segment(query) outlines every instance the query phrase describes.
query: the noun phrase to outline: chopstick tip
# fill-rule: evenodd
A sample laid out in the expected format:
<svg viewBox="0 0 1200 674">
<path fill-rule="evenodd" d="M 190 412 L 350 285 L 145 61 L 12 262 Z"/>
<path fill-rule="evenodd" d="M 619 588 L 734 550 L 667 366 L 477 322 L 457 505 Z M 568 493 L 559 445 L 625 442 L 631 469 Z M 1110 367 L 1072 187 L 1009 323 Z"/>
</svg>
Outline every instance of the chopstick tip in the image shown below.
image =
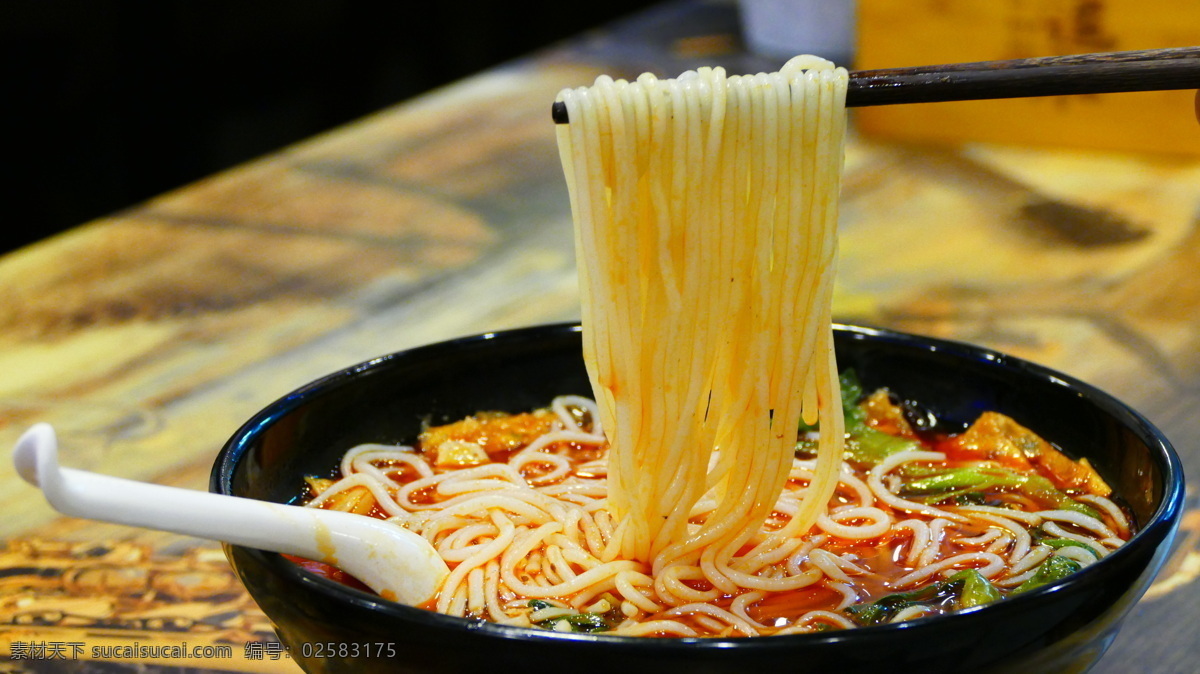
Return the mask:
<svg viewBox="0 0 1200 674">
<path fill-rule="evenodd" d="M 557 124 L 568 124 L 570 120 L 565 102 L 557 101 L 552 104 L 552 119 Z"/>
</svg>

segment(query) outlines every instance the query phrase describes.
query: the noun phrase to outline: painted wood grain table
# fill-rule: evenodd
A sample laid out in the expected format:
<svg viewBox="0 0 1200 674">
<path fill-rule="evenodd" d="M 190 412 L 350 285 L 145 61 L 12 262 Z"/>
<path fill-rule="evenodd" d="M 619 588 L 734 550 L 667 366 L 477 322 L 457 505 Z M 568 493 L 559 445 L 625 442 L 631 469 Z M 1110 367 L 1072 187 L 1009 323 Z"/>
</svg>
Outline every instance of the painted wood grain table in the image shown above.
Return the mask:
<svg viewBox="0 0 1200 674">
<path fill-rule="evenodd" d="M 65 463 L 78 469 L 203 490 L 215 454 L 232 432 L 259 408 L 310 379 L 378 355 L 455 336 L 576 318 L 579 310 L 568 203 L 548 107 L 561 87 L 589 84 L 601 71 L 628 77 L 649 69 L 668 76 L 701 64 L 723 64 L 733 72 L 774 68 L 741 52 L 730 6 L 684 2 L 480 74 L 337 130 L 0 258 L 0 445 L 9 447 L 32 422 L 49 421 L 59 430 Z M 1200 160 L 984 145 L 942 149 L 881 143 L 854 136 L 847 151 L 841 230 L 842 257 L 835 312 L 840 319 L 979 343 L 1054 367 L 1111 391 L 1144 412 L 1173 439 L 1193 476 L 1200 473 Z M 236 671 L 295 670 L 213 543 L 60 517 L 6 463 L 0 470 L 0 651 L 8 654 L 7 671 L 47 671 L 47 665 L 107 661 L 104 671 L 194 668 Z M 1200 672 L 1200 512 L 1194 487 L 1171 561 L 1095 671 Z"/>
</svg>

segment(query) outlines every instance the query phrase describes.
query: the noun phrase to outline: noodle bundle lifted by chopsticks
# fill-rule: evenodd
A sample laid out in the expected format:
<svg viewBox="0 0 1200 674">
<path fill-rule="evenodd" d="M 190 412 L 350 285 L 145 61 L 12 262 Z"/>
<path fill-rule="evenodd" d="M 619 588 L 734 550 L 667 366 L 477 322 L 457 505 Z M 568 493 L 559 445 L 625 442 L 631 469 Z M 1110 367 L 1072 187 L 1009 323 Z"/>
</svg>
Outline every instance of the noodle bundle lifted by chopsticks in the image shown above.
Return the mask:
<svg viewBox="0 0 1200 674">
<path fill-rule="evenodd" d="M 777 73 L 727 77 L 722 68 L 703 68 L 666 81 L 645 74 L 632 83 L 601 76 L 592 87 L 561 92 L 571 123 L 558 126 L 558 140 L 573 210 L 583 306 L 584 354 L 609 448 L 608 506 L 619 524 L 615 534 L 619 557 L 651 563 L 655 577 L 673 566 L 675 578 L 704 579 L 727 594 L 756 583 L 753 572 L 766 554 L 809 530 L 822 514 L 838 482 L 844 439 L 830 312 L 836 253 L 837 203 L 843 157 L 847 71 L 821 59 L 807 56 L 793 58 Z M 821 438 L 815 473 L 799 507 L 781 528 L 763 529 L 789 479 L 799 423 L 819 420 Z"/>
</svg>

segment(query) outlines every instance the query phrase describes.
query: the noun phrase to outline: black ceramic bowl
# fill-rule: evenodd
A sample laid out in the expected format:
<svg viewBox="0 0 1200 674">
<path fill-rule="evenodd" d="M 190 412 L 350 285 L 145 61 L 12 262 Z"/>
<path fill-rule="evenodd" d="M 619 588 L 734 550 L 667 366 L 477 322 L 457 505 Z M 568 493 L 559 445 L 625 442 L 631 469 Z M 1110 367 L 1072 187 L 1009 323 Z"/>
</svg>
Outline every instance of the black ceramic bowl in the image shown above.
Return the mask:
<svg viewBox="0 0 1200 674">
<path fill-rule="evenodd" d="M 1130 542 L 1101 561 L 1058 583 L 969 612 L 897 624 L 818 634 L 728 639 L 662 639 L 555 633 L 458 619 L 386 601 L 306 572 L 276 554 L 228 545 L 228 556 L 251 594 L 276 626 L 293 659 L 310 671 L 479 671 L 644 672 L 883 672 L 899 667 L 915 672 L 1081 672 L 1103 654 L 1123 617 L 1150 582 L 1166 554 L 1182 508 L 1183 478 L 1179 461 L 1165 437 L 1136 412 L 1095 388 L 1027 362 L 967 345 L 866 328 L 838 326 L 835 333 L 839 367 L 854 367 L 868 389 L 886 385 L 904 397 L 922 402 L 948 424 L 967 424 L 986 409 L 1006 413 L 1072 453 L 1088 457 L 1135 513 L 1140 530 Z M 449 422 L 481 410 L 523 411 L 546 405 L 553 396 L 566 393 L 590 395 L 577 325 L 554 325 L 460 339 L 382 357 L 320 379 L 273 403 L 238 430 L 217 458 L 210 486 L 215 492 L 280 502 L 294 499 L 306 474 L 328 474 L 343 452 L 359 442 L 412 442 L 424 421 Z"/>
</svg>

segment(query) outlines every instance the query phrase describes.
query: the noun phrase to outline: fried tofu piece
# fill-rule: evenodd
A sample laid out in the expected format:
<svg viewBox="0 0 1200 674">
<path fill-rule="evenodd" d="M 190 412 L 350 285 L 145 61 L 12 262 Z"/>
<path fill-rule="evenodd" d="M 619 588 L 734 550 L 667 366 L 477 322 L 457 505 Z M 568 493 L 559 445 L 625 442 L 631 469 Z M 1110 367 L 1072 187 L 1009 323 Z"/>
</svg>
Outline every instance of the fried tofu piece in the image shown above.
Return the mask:
<svg viewBox="0 0 1200 674">
<path fill-rule="evenodd" d="M 427 454 L 437 450 L 448 441 L 455 441 L 474 444 L 489 456 L 518 450 L 552 429 L 556 417 L 550 410 L 540 410 L 529 413 L 511 414 L 495 412 L 482 412 L 450 424 L 428 428 L 419 436 L 418 448 Z"/>
<path fill-rule="evenodd" d="M 336 510 L 362 515 L 370 515 L 376 508 L 376 501 L 370 490 L 362 486 L 354 486 L 333 495 L 320 506 L 325 509 Z M 335 483 L 334 481 L 326 478 L 310 477 L 305 478 L 309 488 L 314 496 L 318 496 Z"/>
<path fill-rule="evenodd" d="M 890 392 L 885 387 L 875 391 L 860 404 L 866 414 L 866 421 L 867 425 L 880 431 L 891 435 L 908 438 L 916 437 L 911 425 L 906 418 L 902 407 L 894 403 Z"/>
<path fill-rule="evenodd" d="M 467 441 L 450 439 L 443 441 L 432 449 L 432 463 L 439 468 L 463 468 L 488 463 L 490 459 L 487 453 L 479 444 Z"/>
<path fill-rule="evenodd" d="M 1027 470 L 1036 468 L 1062 490 L 1079 491 L 1102 496 L 1108 496 L 1112 490 L 1085 459 L 1077 462 L 1066 456 L 1031 430 L 1022 426 L 1008 416 L 994 412 L 984 412 L 957 440 L 957 445 L 963 452 L 1013 468 Z"/>
</svg>

